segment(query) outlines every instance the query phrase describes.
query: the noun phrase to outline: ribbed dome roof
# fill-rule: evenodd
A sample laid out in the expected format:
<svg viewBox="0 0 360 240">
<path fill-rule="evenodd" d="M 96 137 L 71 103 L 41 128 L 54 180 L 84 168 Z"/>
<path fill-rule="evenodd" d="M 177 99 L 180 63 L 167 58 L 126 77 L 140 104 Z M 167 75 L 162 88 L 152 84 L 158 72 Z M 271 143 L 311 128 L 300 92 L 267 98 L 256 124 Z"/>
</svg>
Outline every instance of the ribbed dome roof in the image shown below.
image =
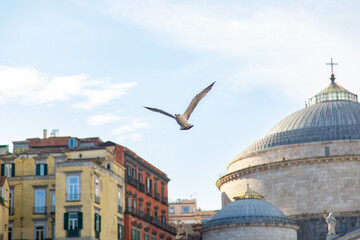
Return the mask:
<svg viewBox="0 0 360 240">
<path fill-rule="evenodd" d="M 217 213 L 214 216 L 204 227 L 212 227 L 220 225 L 228 224 L 243 223 L 270 223 L 295 224 L 285 216 L 278 208 L 266 201 L 258 198 L 242 198 L 228 204 L 224 207 Z"/>
<path fill-rule="evenodd" d="M 325 141 L 345 140 L 360 139 L 360 105 L 357 101 L 357 96 L 332 81 L 330 85 L 312 98 L 313 105 L 300 110 L 292 114 L 283 120 L 273 128 L 266 136 L 255 142 L 239 155 L 243 156 L 256 152 L 263 151 L 275 147 L 285 145 Z"/>
</svg>

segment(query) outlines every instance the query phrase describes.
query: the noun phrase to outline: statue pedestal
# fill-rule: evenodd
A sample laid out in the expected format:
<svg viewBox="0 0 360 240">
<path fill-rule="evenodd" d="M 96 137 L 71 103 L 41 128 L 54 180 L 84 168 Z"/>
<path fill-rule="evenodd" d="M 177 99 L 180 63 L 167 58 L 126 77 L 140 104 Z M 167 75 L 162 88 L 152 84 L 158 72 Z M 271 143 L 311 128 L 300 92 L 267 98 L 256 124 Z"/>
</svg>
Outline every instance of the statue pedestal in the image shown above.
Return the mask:
<svg viewBox="0 0 360 240">
<path fill-rule="evenodd" d="M 340 235 L 327 235 L 326 240 L 331 240 L 335 239 Z"/>
</svg>

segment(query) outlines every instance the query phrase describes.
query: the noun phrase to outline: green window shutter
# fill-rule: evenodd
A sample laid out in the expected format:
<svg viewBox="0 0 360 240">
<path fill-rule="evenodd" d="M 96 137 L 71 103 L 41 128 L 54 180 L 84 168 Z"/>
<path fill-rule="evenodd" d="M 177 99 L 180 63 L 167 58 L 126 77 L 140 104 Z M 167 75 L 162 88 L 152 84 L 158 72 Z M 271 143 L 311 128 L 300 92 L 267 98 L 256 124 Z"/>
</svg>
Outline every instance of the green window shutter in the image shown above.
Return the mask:
<svg viewBox="0 0 360 240">
<path fill-rule="evenodd" d="M 40 175 L 40 164 L 36 164 L 36 175 Z"/>
<path fill-rule="evenodd" d="M 44 175 L 47 175 L 48 165 L 46 164 L 44 164 Z"/>
<path fill-rule="evenodd" d="M 67 230 L 68 228 L 69 218 L 69 214 L 70 213 L 66 212 L 64 214 L 64 229 Z"/>
<path fill-rule="evenodd" d="M 117 227 L 118 232 L 117 237 L 118 240 L 120 239 L 120 230 L 121 232 L 120 228 L 120 224 L 118 224 Z"/>
<path fill-rule="evenodd" d="M 122 238 L 119 240 L 123 240 L 124 238 L 124 226 L 123 225 L 119 226 L 121 227 L 121 234 L 120 238 Z"/>
<path fill-rule="evenodd" d="M 78 228 L 81 229 L 83 228 L 83 213 L 82 212 L 78 212 Z"/>
<path fill-rule="evenodd" d="M 97 225 L 96 227 L 97 218 L 98 216 L 96 212 L 94 215 L 94 230 L 97 231 Z"/>
<path fill-rule="evenodd" d="M 1 176 L 4 176 L 5 166 L 4 164 L 1 164 Z"/>
<path fill-rule="evenodd" d="M 97 215 L 99 216 L 99 232 L 101 232 L 101 215 Z"/>
<path fill-rule="evenodd" d="M 10 176 L 14 177 L 15 175 L 15 163 L 12 163 L 12 175 Z"/>
</svg>

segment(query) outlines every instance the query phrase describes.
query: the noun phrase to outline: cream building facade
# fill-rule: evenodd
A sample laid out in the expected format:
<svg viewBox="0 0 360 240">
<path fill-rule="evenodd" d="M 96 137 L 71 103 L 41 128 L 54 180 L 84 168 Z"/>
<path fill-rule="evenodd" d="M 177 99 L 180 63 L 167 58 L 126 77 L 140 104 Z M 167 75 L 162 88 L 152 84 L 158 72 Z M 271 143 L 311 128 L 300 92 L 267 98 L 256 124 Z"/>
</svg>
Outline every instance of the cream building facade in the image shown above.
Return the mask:
<svg viewBox="0 0 360 240">
<path fill-rule="evenodd" d="M 7 177 L 3 176 L 0 176 L 0 239 L 7 240 L 9 239 L 9 209 L 11 204 L 10 197 L 10 190 L 8 182 Z M 10 230 L 11 232 L 11 227 Z M 11 234 L 10 237 L 11 239 Z"/>
<path fill-rule="evenodd" d="M 13 142 L 16 153 L 0 156 L 1 175 L 8 178 L 10 187 L 9 206 L 9 220 L 10 240 L 17 239 L 75 239 L 123 239 L 123 225 L 124 217 L 123 212 L 125 189 L 124 177 L 125 169 L 117 158 L 114 143 L 104 143 L 98 138 L 91 138 L 81 139 L 70 137 L 46 137 L 42 139 L 30 139 Z"/>
</svg>

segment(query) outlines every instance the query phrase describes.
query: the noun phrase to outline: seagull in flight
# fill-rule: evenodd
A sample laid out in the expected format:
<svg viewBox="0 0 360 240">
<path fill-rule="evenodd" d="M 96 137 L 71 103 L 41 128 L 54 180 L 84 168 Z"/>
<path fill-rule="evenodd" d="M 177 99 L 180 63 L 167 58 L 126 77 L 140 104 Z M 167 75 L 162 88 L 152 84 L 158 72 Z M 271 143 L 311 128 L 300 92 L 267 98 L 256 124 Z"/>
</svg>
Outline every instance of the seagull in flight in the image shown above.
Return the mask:
<svg viewBox="0 0 360 240">
<path fill-rule="evenodd" d="M 215 82 L 211 84 L 195 96 L 192 100 L 187 108 L 183 114 L 176 114 L 174 115 L 160 109 L 148 107 L 143 106 L 149 110 L 156 112 L 161 113 L 167 116 L 175 119 L 180 126 L 180 130 L 188 130 L 194 126 L 188 122 L 188 120 L 193 111 L 202 98 L 210 91 Z"/>
</svg>

